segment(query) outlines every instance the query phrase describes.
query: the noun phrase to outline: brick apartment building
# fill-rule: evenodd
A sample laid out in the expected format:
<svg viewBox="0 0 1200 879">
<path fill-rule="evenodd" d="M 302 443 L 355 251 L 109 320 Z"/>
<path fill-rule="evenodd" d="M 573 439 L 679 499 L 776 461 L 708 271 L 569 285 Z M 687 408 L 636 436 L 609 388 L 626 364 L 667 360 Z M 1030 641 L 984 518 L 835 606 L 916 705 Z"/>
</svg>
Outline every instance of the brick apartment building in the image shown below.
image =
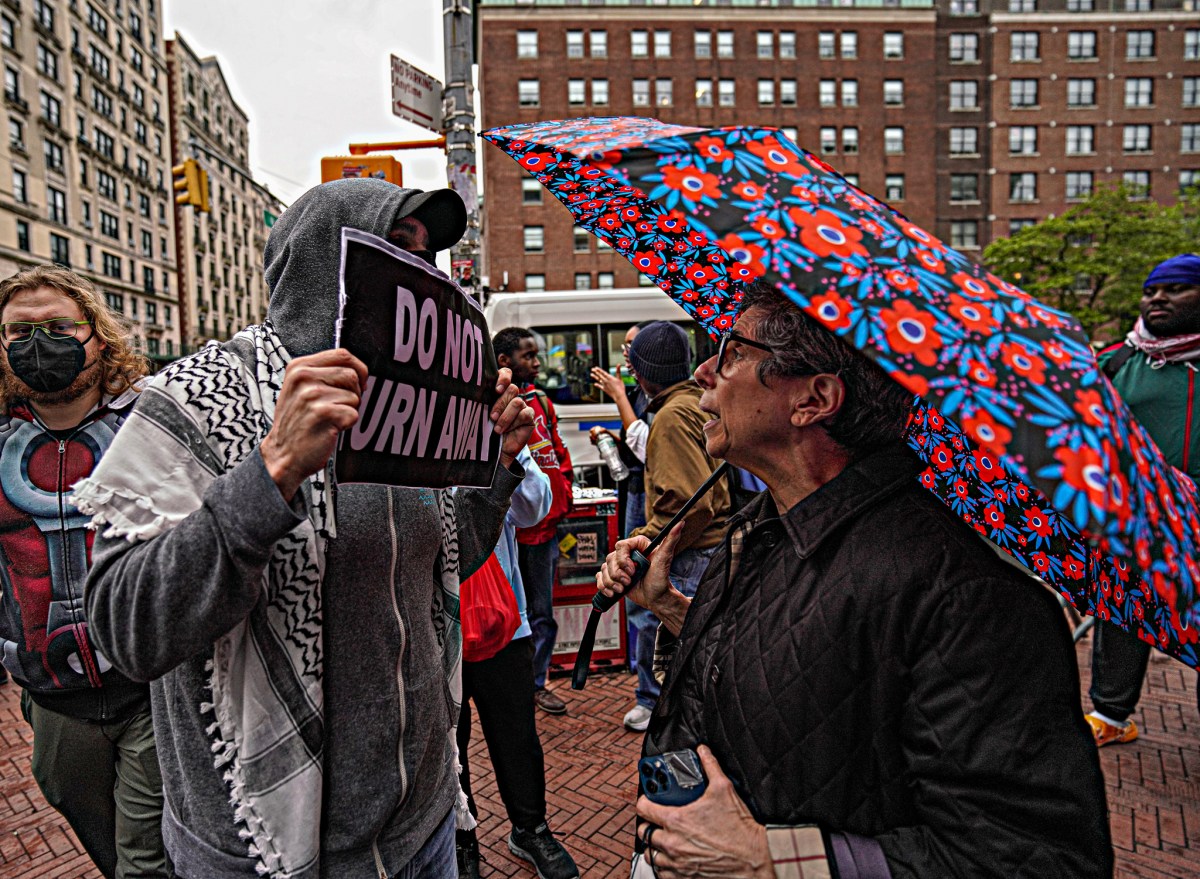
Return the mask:
<svg viewBox="0 0 1200 879">
<path fill-rule="evenodd" d="M 1171 200 L 1183 185 L 1200 181 L 1200 21 L 1194 0 L 863 0 L 849 4 L 813 0 L 479 0 L 478 19 L 482 122 L 486 126 L 586 115 L 650 115 L 670 122 L 707 127 L 736 124 L 776 126 L 858 184 L 962 250 L 973 251 L 1027 223 L 1060 212 L 1100 183 L 1124 179 L 1158 200 Z M 492 289 L 580 289 L 645 283 L 626 261 L 571 225 L 570 214 L 513 163 L 488 146 L 483 157 L 485 274 Z"/>
</svg>

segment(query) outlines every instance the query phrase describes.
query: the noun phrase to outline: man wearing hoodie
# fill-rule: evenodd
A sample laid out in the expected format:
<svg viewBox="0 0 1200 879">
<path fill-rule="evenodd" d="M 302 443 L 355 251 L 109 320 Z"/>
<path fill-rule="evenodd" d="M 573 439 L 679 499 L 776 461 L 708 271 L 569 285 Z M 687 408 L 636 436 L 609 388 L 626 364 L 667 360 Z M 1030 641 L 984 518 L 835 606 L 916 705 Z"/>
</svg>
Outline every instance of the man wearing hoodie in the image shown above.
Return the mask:
<svg viewBox="0 0 1200 879">
<path fill-rule="evenodd" d="M 366 367 L 345 350 L 332 348 L 338 307 L 341 231 L 346 226 L 390 239 L 429 272 L 435 251 L 450 247 L 465 230 L 465 208 L 451 191 L 421 193 L 369 178 L 324 183 L 300 197 L 273 228 L 265 253 L 265 274 L 272 291 L 266 320 L 157 374 L 111 451 L 111 459 L 77 490 L 79 505 L 94 515 L 97 560 L 84 597 L 96 641 L 119 669 L 150 684 L 165 787 L 164 838 L 178 875 L 184 879 L 255 877 L 378 879 L 453 875 L 457 795 L 453 721 L 458 711 L 462 637 L 457 625 L 458 581 L 488 558 L 522 471 L 514 459 L 529 437 L 530 418 L 503 370 L 492 415 L 504 440 L 494 482 L 489 489 L 434 491 L 356 484 L 333 487 L 329 462 L 340 432 L 355 423 Z"/>
<path fill-rule="evenodd" d="M 133 407 L 146 367 L 89 281 L 61 267 L 37 266 L 0 282 L 0 381 L 5 408 L 0 427 L 0 658 L 22 689 L 22 712 L 34 731 L 32 772 L 46 800 L 63 814 L 104 877 L 170 877 L 161 835 L 162 787 L 151 721 L 149 688 L 122 675 L 97 648 L 85 621 L 82 595 L 91 548 L 86 519 L 72 504 L 72 484 L 92 471 Z"/>
</svg>

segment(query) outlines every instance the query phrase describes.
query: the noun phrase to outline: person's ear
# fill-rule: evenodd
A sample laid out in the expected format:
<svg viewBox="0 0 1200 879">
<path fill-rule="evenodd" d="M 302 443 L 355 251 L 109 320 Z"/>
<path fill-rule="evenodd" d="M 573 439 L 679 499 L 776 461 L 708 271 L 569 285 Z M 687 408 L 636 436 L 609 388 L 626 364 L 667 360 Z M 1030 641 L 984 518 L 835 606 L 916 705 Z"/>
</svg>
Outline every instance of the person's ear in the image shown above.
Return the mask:
<svg viewBox="0 0 1200 879">
<path fill-rule="evenodd" d="M 842 380 L 836 375 L 823 373 L 821 374 L 798 377 L 792 397 L 791 416 L 790 421 L 794 427 L 807 427 L 832 419 L 843 406 L 846 399 L 846 389 Z"/>
<path fill-rule="evenodd" d="M 511 368 L 511 359 L 508 354 L 499 354 L 497 357 L 497 363 L 499 368 Z"/>
</svg>

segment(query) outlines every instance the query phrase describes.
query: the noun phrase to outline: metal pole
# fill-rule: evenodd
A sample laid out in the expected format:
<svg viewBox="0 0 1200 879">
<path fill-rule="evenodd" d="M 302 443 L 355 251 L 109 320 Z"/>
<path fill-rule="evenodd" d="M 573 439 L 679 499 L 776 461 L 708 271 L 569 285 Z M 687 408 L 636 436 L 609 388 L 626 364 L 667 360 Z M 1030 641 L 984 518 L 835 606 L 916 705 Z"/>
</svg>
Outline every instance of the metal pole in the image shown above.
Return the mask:
<svg viewBox="0 0 1200 879">
<path fill-rule="evenodd" d="M 443 124 L 447 153 L 447 173 L 449 184 L 463 199 L 467 207 L 468 225 L 464 237 L 451 251 L 452 275 L 465 290 L 477 291 L 480 250 L 480 224 L 476 173 L 475 126 L 472 73 L 474 61 L 474 44 L 471 0 L 443 0 L 446 78 L 443 100 Z"/>
</svg>

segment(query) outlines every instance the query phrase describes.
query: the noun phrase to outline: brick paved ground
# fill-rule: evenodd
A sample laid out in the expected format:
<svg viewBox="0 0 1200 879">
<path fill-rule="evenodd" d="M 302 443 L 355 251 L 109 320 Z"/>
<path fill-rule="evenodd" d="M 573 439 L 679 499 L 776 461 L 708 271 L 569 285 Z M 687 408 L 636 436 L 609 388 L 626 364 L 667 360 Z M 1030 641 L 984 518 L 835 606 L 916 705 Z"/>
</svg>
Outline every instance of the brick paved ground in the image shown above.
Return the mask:
<svg viewBox="0 0 1200 879">
<path fill-rule="evenodd" d="M 1200 723 L 1195 702 L 1196 674 L 1165 658 L 1152 662 L 1137 720 L 1144 733 L 1136 743 L 1102 750 L 1102 764 L 1107 779 L 1113 837 L 1118 861 L 1117 879 L 1194 879 L 1200 875 Z M 567 698 L 572 709 L 566 717 L 538 716 L 546 756 L 551 824 L 563 835 L 586 877 L 624 877 L 632 830 L 632 776 L 640 736 L 621 731 L 618 720 L 632 702 L 633 679 L 623 673 L 593 677 L 584 693 L 571 693 L 564 679 L 551 685 Z M 98 875 L 59 816 L 47 806 L 29 777 L 29 730 L 20 718 L 16 688 L 10 684 L 0 689 L 0 879 L 97 879 Z M 478 731 L 472 748 L 475 788 L 480 801 L 486 877 L 533 876 L 532 871 L 509 853 L 503 841 L 507 828 Z M 1080 666 L 1086 690 L 1088 642 L 1079 647 Z"/>
</svg>

